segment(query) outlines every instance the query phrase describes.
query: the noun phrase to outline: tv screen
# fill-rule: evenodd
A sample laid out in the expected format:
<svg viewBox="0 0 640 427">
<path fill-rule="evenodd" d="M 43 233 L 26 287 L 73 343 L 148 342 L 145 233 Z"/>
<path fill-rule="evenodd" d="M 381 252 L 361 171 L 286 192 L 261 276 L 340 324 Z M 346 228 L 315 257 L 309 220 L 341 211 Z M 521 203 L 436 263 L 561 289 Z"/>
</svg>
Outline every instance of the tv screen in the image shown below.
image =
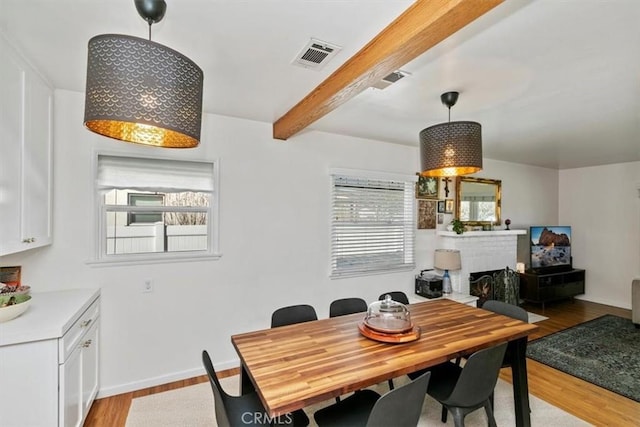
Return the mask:
<svg viewBox="0 0 640 427">
<path fill-rule="evenodd" d="M 571 268 L 571 226 L 530 226 L 531 248 L 531 269 L 536 270 L 549 270 L 556 269 Z"/>
</svg>

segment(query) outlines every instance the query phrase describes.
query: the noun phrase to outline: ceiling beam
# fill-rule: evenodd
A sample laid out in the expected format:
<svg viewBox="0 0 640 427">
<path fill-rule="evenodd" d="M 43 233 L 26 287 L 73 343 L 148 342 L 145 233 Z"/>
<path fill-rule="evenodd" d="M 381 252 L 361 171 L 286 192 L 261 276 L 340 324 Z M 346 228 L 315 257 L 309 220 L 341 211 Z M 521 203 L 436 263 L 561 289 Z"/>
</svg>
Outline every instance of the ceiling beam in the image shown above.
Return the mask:
<svg viewBox="0 0 640 427">
<path fill-rule="evenodd" d="M 286 140 L 391 73 L 417 57 L 502 2 L 504 0 L 418 0 L 304 98 L 273 124 L 273 138 Z"/>
</svg>

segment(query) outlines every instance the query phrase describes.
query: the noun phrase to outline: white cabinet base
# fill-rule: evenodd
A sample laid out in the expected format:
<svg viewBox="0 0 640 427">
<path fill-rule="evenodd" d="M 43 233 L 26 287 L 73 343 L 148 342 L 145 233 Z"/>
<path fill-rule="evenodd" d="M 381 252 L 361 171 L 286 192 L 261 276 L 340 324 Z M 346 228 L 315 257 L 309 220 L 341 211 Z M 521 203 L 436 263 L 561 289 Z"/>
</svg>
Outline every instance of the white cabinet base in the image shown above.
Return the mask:
<svg viewBox="0 0 640 427">
<path fill-rule="evenodd" d="M 32 304 L 26 312 L 17 318 L 0 324 L 0 427 L 6 427 L 78 427 L 82 425 L 98 390 L 98 374 L 100 310 L 99 289 L 79 289 L 67 291 L 38 293 L 32 294 Z"/>
</svg>

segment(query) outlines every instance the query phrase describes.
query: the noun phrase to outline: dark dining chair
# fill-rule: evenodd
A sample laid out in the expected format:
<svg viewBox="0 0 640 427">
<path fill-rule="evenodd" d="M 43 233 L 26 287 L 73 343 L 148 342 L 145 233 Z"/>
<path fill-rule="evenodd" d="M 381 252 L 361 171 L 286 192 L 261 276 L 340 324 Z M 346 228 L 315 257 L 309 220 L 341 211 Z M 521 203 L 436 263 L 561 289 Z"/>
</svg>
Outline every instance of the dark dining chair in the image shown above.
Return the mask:
<svg viewBox="0 0 640 427">
<path fill-rule="evenodd" d="M 317 315 L 315 310 L 311 305 L 301 304 L 279 308 L 272 313 L 271 322 L 271 328 L 312 321 L 317 320 Z M 309 418 L 303 410 L 299 409 L 291 413 L 286 415 L 285 418 L 290 416 L 293 418 L 295 426 L 305 426 L 309 424 Z"/>
<path fill-rule="evenodd" d="M 389 292 L 385 292 L 379 296 L 379 300 L 384 300 L 386 295 L 390 295 L 393 301 L 395 301 L 404 304 L 409 304 L 409 301 L 407 296 L 404 292 L 400 291 L 393 291 Z"/>
<path fill-rule="evenodd" d="M 448 362 L 429 368 L 432 375 L 426 392 L 453 414 L 455 427 L 463 427 L 465 415 L 484 407 L 490 427 L 497 427 L 490 401 L 490 397 L 493 393 L 507 346 L 507 342 L 477 351 L 470 356 L 463 367 L 452 362 Z M 409 374 L 410 379 L 419 376 L 422 371 Z M 442 422 L 446 422 L 446 411 L 443 411 Z"/>
<path fill-rule="evenodd" d="M 496 300 L 488 300 L 482 305 L 482 309 L 506 316 L 528 323 L 528 312 L 519 306 Z M 515 342 L 509 342 L 502 362 L 501 368 L 512 367 L 515 355 Z M 447 412 L 445 408 L 443 408 L 442 417 L 443 422 L 446 422 L 447 416 Z M 490 399 L 491 408 L 494 409 L 494 395 L 492 392 Z M 457 358 L 455 363 L 459 365 L 461 361 L 461 357 Z M 514 401 L 516 400 L 515 391 L 514 392 Z"/>
<path fill-rule="evenodd" d="M 289 425 L 294 426 L 299 425 L 304 426 L 308 425 L 309 420 L 301 420 L 302 424 L 296 424 L 296 420 L 292 417 L 283 416 L 273 420 L 268 417 L 259 397 L 255 391 L 239 396 L 234 396 L 230 395 L 222 388 L 207 351 L 203 349 L 202 356 L 202 361 L 208 376 L 214 397 L 215 414 L 216 422 L 219 427 L 226 427 L 250 425 Z"/>
<path fill-rule="evenodd" d="M 366 312 L 368 308 L 366 301 L 361 298 L 353 297 L 351 298 L 344 298 L 332 301 L 330 305 L 329 316 L 332 317 L 336 317 L 351 314 L 362 312 Z M 336 402 L 340 402 L 340 397 L 335 397 Z"/>
<path fill-rule="evenodd" d="M 319 427 L 332 426 L 357 427 L 415 427 L 418 423 L 422 410 L 431 373 L 427 372 L 412 381 L 386 393 L 381 396 L 375 391 L 367 389 L 359 391 L 339 402 L 314 412 L 314 419 Z"/>
<path fill-rule="evenodd" d="M 368 306 L 365 300 L 361 298 L 353 297 L 355 298 L 346 298 L 335 300 L 330 304 L 329 316 L 334 317 L 356 313 L 362 312 L 366 312 L 368 310 Z"/>
<path fill-rule="evenodd" d="M 386 295 L 390 295 L 392 300 L 400 303 L 408 305 L 409 301 L 407 296 L 404 292 L 400 291 L 389 291 L 391 292 L 386 292 L 382 294 L 379 296 L 379 300 L 384 300 L 386 296 Z M 394 388 L 394 384 L 392 379 L 388 380 L 389 387 L 392 391 Z"/>
<path fill-rule="evenodd" d="M 528 312 L 519 306 L 496 300 L 487 300 L 482 308 L 489 311 L 516 319 L 526 323 L 528 323 Z M 516 344 L 515 342 L 509 342 L 505 354 L 501 368 L 511 368 L 513 365 L 516 352 L 515 348 Z M 493 406 L 493 393 L 490 398 L 491 406 Z M 516 400 L 515 391 L 514 392 L 514 401 Z M 524 351 L 526 352 L 526 340 Z"/>
<path fill-rule="evenodd" d="M 271 318 L 271 328 L 276 327 L 316 320 L 318 319 L 315 309 L 311 305 L 302 304 L 300 305 L 294 305 L 280 308 L 274 311 Z"/>
</svg>

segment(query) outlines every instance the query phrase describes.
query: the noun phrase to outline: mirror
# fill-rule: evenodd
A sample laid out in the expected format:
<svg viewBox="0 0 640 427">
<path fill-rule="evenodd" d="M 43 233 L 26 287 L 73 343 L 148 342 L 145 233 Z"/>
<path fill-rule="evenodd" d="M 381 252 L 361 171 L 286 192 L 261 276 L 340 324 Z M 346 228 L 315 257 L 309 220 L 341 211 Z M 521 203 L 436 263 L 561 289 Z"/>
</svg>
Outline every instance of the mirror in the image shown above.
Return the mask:
<svg viewBox="0 0 640 427">
<path fill-rule="evenodd" d="M 501 207 L 501 181 L 492 179 L 478 178 L 460 176 L 456 178 L 456 217 L 466 225 L 476 226 L 489 224 L 496 225 L 501 225 L 500 213 Z"/>
</svg>

